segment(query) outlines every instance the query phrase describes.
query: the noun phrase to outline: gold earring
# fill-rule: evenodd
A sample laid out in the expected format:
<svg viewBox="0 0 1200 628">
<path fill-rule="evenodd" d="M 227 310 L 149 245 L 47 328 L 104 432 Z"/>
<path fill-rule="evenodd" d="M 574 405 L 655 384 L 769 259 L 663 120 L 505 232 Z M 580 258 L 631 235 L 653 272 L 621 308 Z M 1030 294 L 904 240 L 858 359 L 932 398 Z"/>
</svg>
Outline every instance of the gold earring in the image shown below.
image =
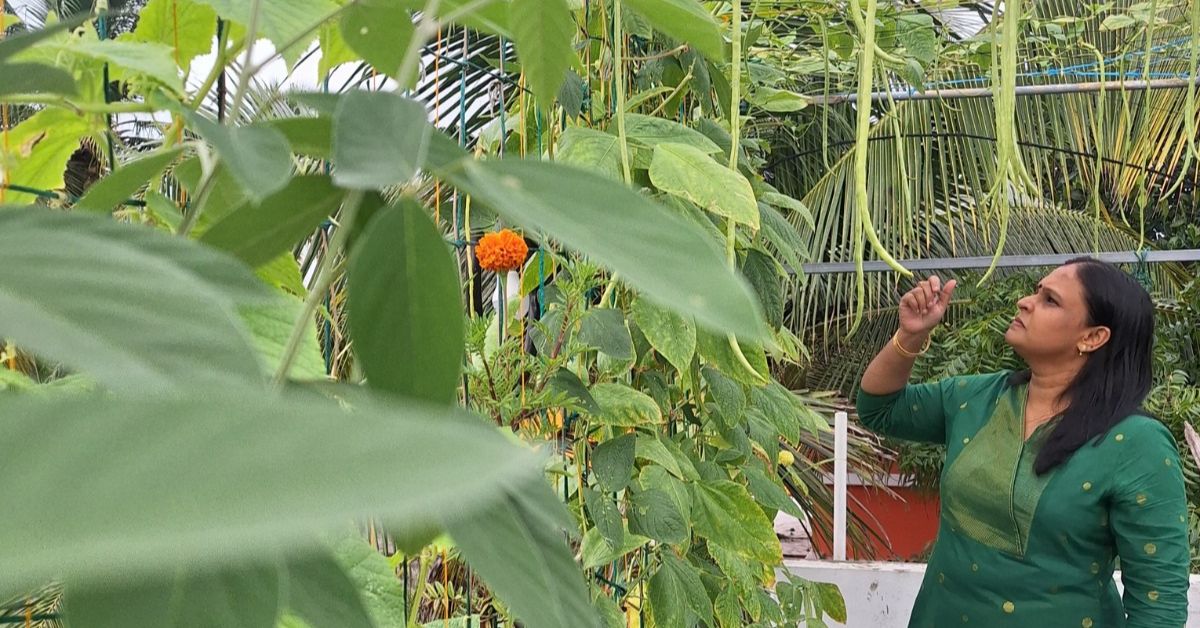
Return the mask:
<svg viewBox="0 0 1200 628">
<path fill-rule="evenodd" d="M 1083 356 L 1085 355 L 1085 352 L 1083 348 L 1078 348 L 1078 355 L 1082 357 Z"/>
</svg>

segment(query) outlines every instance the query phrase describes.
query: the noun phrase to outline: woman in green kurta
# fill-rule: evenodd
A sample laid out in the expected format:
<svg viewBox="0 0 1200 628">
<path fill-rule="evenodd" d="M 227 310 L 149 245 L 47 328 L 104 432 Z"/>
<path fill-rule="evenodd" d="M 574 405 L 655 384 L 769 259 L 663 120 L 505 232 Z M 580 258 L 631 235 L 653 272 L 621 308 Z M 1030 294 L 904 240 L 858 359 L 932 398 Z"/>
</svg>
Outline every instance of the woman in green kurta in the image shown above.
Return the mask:
<svg viewBox="0 0 1200 628">
<path fill-rule="evenodd" d="M 1018 306 L 1018 314 L 1004 336 L 1030 370 L 948 378 L 938 383 L 908 384 L 911 366 L 944 314 L 956 283 L 929 277 L 901 299 L 899 331 L 864 373 L 857 402 L 861 421 L 871 429 L 897 438 L 945 444 L 948 452 L 941 478 L 941 515 L 938 537 L 908 626 L 918 628 L 945 628 L 953 626 L 1021 626 L 1025 628 L 1180 628 L 1186 624 L 1189 556 L 1186 522 L 1187 508 L 1180 462 L 1171 435 L 1162 424 L 1138 411 L 1150 387 L 1153 305 L 1141 286 L 1112 265 L 1082 257 L 1054 270 Z M 1119 595 L 1112 576 L 1119 556 L 1124 595 Z"/>
</svg>

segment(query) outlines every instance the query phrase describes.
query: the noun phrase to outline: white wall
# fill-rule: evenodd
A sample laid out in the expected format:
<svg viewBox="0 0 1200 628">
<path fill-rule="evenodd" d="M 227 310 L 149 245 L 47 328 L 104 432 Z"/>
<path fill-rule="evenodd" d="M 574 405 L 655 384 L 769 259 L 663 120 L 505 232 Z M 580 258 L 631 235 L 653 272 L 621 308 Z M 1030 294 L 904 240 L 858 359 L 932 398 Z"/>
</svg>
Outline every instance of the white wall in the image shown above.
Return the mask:
<svg viewBox="0 0 1200 628">
<path fill-rule="evenodd" d="M 838 584 L 848 607 L 848 624 L 826 621 L 830 627 L 867 628 L 906 628 L 913 604 L 925 571 L 925 563 L 848 562 L 804 560 L 786 560 L 785 565 L 791 572 L 810 580 Z M 1200 628 L 1200 576 L 1193 575 L 1189 595 L 1189 609 L 1188 628 Z M 1121 587 L 1118 573 L 1115 577 L 1119 591 Z"/>
</svg>

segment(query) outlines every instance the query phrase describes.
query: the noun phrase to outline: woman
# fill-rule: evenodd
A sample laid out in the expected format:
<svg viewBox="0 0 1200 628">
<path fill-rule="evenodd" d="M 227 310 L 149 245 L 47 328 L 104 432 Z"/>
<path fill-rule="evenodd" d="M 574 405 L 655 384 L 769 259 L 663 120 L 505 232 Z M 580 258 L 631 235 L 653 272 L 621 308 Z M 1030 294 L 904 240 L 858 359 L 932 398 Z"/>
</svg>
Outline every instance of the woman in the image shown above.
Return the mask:
<svg viewBox="0 0 1200 628">
<path fill-rule="evenodd" d="M 1180 462 L 1171 435 L 1161 423 L 1140 413 L 1140 406 L 1151 386 L 1153 307 L 1149 296 L 1133 279 L 1112 265 L 1081 257 L 1058 268 L 1041 280 L 1033 294 L 1022 299 L 1004 338 L 1029 367 L 1027 371 L 955 377 L 937 383 L 907 384 L 915 359 L 928 348 L 930 331 L 941 321 L 957 283 L 931 276 L 901 298 L 899 310 L 900 328 L 863 374 L 857 405 L 862 422 L 871 429 L 897 438 L 946 444 L 947 456 L 941 479 L 941 518 L 937 540 L 910 621 L 910 627 L 1019 626 L 1026 628 L 1178 628 L 1186 625 L 1189 555 L 1186 524 L 1187 508 Z M 1119 556 L 1124 588 L 1123 600 L 1113 583 L 1114 559 Z"/>
</svg>

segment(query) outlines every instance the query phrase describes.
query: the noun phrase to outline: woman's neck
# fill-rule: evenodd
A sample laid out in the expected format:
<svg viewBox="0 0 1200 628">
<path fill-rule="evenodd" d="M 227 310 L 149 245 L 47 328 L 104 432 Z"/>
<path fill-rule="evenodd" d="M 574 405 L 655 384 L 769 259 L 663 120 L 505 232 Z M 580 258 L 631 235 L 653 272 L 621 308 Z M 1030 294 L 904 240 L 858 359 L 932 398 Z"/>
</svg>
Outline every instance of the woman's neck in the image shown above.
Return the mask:
<svg viewBox="0 0 1200 628">
<path fill-rule="evenodd" d="M 1047 412 L 1057 413 L 1066 407 L 1069 400 L 1064 398 L 1064 394 L 1079 371 L 1073 364 L 1068 366 L 1031 368 L 1031 376 L 1027 391 L 1027 406 Z"/>
</svg>

